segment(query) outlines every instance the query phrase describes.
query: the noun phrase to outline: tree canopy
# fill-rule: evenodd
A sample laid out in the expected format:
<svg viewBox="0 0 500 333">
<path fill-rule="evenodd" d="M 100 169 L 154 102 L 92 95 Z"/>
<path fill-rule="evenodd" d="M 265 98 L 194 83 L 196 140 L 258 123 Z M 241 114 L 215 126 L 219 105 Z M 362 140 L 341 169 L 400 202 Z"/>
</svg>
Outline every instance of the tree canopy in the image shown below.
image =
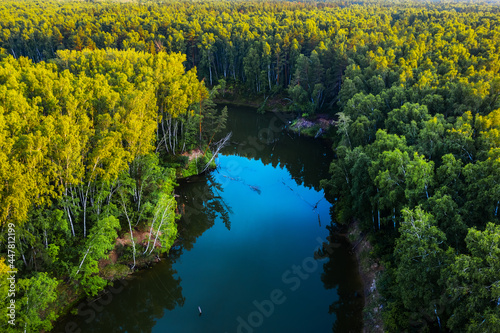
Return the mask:
<svg viewBox="0 0 500 333">
<path fill-rule="evenodd" d="M 195 147 L 208 154 L 214 135 L 223 129 L 227 111 L 218 111 L 212 101 L 220 89 L 261 97 L 282 96 L 289 110 L 309 117 L 324 111 L 336 116 L 338 126 L 332 135 L 336 158 L 330 167 L 331 177 L 322 183 L 334 205 L 333 221 L 342 224 L 358 218 L 387 267 L 380 283 L 386 329 L 393 331 L 425 331 L 441 327 L 454 331 L 493 331 L 499 322 L 498 211 L 500 203 L 500 11 L 498 5 L 478 2 L 330 1 L 67 1 L 5 0 L 0 5 L 0 253 L 6 258 L 9 225 L 15 225 L 20 307 L 27 330 L 48 330 L 57 313 L 43 310 L 68 282 L 77 292 L 95 295 L 107 284 L 97 265 L 111 250 L 118 251 L 133 264 L 169 250 L 176 236 L 176 204 L 172 192 L 181 155 Z M 8 290 L 0 283 L 0 300 L 6 301 Z M 5 262 L 0 258 L 0 276 L 6 275 Z M 1 316 L 0 327 L 15 331 Z M 126 244 L 122 249 L 115 242 L 117 236 Z M 146 238 L 136 242 L 138 232 Z M 197 163 L 189 168 L 198 171 Z"/>
</svg>

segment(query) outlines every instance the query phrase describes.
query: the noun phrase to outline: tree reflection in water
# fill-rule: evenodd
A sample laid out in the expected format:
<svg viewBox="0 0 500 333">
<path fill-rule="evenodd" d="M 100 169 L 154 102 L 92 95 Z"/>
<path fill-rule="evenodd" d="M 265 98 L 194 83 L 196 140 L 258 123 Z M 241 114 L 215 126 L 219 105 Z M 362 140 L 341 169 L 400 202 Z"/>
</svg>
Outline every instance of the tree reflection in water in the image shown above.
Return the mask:
<svg viewBox="0 0 500 333">
<path fill-rule="evenodd" d="M 69 315 L 56 325 L 52 332 L 151 332 L 156 324 L 156 320 L 162 318 L 166 312 L 184 306 L 185 298 L 182 293 L 181 278 L 177 276 L 177 271 L 172 267 L 185 251 L 190 251 L 197 238 L 214 225 L 215 218 L 220 217 L 227 229 L 230 229 L 230 219 L 231 209 L 223 200 L 220 194 L 223 190 L 221 184 L 217 183 L 212 174 L 208 174 L 179 181 L 182 185 L 175 190 L 179 194 L 178 201 L 179 212 L 183 214 L 178 222 L 179 236 L 169 253 L 168 257 L 164 258 L 150 271 L 146 270 L 137 272 L 127 280 L 114 282 L 114 287 L 107 288 L 95 299 L 81 301 L 76 307 L 79 313 L 75 315 Z"/>
<path fill-rule="evenodd" d="M 352 247 L 344 235 L 340 234 L 338 228 L 332 224 L 327 226 L 329 233 L 327 240 L 315 254 L 315 258 L 328 260 L 323 265 L 324 271 L 321 276 L 325 289 L 336 289 L 338 296 L 337 300 L 330 305 L 328 312 L 336 315 L 336 320 L 332 328 L 332 332 L 361 332 L 363 327 L 362 322 L 362 309 L 364 304 L 362 283 L 359 277 L 356 273 L 357 267 L 357 263 L 355 258 L 352 254 Z M 345 274 L 338 274 L 339 270 L 345 272 Z"/>
</svg>

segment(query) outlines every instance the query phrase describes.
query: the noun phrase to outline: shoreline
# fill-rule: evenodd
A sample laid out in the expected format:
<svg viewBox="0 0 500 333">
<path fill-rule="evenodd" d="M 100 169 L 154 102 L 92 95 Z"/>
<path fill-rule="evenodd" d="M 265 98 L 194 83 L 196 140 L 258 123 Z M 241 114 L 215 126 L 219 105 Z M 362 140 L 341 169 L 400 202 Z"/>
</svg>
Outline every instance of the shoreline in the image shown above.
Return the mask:
<svg viewBox="0 0 500 333">
<path fill-rule="evenodd" d="M 89 297 L 82 293 L 75 292 L 71 284 L 60 284 L 58 287 L 60 292 L 58 297 L 53 304 L 59 304 L 57 313 L 57 317 L 52 323 L 52 329 L 48 331 L 43 330 L 42 333 L 47 332 L 54 332 L 57 323 L 65 317 L 78 314 L 80 304 L 89 304 L 101 298 L 103 295 L 108 294 L 110 289 L 114 290 L 114 286 L 117 281 L 122 287 L 127 284 L 127 280 L 132 278 L 135 273 L 152 267 L 164 258 L 168 257 L 170 250 L 174 249 L 178 242 L 178 238 L 175 239 L 173 245 L 167 252 L 162 255 L 153 255 L 137 258 L 135 267 L 131 268 L 133 261 L 120 260 L 125 254 L 123 250 L 132 244 L 129 233 L 125 232 L 115 239 L 115 246 L 109 253 L 107 258 L 99 260 L 98 267 L 100 276 L 109 282 L 95 297 Z M 185 166 L 176 168 L 176 180 L 186 179 L 192 176 L 199 175 L 214 169 L 212 165 L 207 170 L 199 172 L 198 161 L 203 162 L 202 157 L 206 158 L 202 153 L 200 149 L 195 149 L 181 155 L 187 159 Z M 147 231 L 139 230 L 134 230 L 134 239 L 136 239 L 136 245 L 140 245 L 145 238 Z M 176 197 L 174 189 L 171 196 Z M 176 214 L 183 214 L 177 209 Z M 117 250 L 122 247 L 121 251 Z"/>
<path fill-rule="evenodd" d="M 326 113 L 319 113 L 307 118 L 302 117 L 292 118 L 291 123 L 286 125 L 286 131 L 310 138 L 324 138 L 331 139 L 331 129 L 335 127 L 337 122 L 334 120 L 332 116 Z M 283 103 L 284 98 L 278 97 L 267 102 L 252 100 L 248 100 L 241 98 L 230 99 L 222 98 L 216 98 L 215 100 L 216 104 L 221 105 L 240 107 L 246 107 L 254 109 L 258 112 L 263 105 L 262 103 L 265 103 L 263 109 L 264 113 L 281 112 L 279 113 L 294 115 L 294 111 L 286 110 L 286 103 Z"/>
<path fill-rule="evenodd" d="M 351 250 L 355 256 L 358 268 L 358 272 L 363 284 L 363 295 L 364 299 L 363 314 L 363 333 L 379 333 L 384 332 L 383 322 L 381 316 L 382 305 L 380 303 L 380 296 L 376 285 L 380 272 L 384 270 L 384 267 L 380 265 L 378 258 L 372 258 L 371 253 L 373 248 L 368 239 L 366 234 L 362 232 L 359 226 L 359 222 L 355 220 L 347 226 L 346 237 L 352 246 Z"/>
<path fill-rule="evenodd" d="M 302 117 L 295 119 L 289 127 L 287 127 L 288 130 L 295 133 L 299 135 L 303 135 L 309 137 L 315 138 L 328 136 L 331 129 L 336 126 L 336 121 L 329 115 L 324 113 L 320 113 L 308 118 Z"/>
</svg>

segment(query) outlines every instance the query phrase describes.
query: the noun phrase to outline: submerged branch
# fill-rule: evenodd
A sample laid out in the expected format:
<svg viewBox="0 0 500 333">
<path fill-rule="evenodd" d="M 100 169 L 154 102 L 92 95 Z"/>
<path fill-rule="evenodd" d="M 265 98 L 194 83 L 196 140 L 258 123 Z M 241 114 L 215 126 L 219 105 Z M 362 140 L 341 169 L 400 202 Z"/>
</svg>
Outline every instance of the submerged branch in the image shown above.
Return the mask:
<svg viewBox="0 0 500 333">
<path fill-rule="evenodd" d="M 211 158 L 207 163 L 202 171 L 202 173 L 206 171 L 210 166 L 210 165 L 214 159 L 218 154 L 221 149 L 225 146 L 226 146 L 232 135 L 232 132 L 229 132 L 224 138 L 215 143 L 215 149 L 212 153 L 212 157 Z"/>
</svg>

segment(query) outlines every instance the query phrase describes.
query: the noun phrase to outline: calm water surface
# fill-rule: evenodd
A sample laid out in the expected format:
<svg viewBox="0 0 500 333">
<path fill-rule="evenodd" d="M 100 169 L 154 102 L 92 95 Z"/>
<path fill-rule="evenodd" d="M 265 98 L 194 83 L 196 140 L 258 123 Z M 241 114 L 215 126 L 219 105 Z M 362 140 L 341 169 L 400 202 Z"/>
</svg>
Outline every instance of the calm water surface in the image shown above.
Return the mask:
<svg viewBox="0 0 500 333">
<path fill-rule="evenodd" d="M 182 181 L 176 192 L 179 196 L 179 209 L 185 212 L 179 223 L 180 238 L 170 255 L 152 268 L 135 274 L 131 280 L 116 283 L 107 295 L 93 302 L 81 302 L 79 314 L 66 318 L 56 327 L 55 332 L 329 332 L 360 332 L 362 300 L 359 296 L 361 288 L 354 260 L 346 244 L 330 235 L 330 205 L 319 186 L 319 181 L 328 176 L 328 167 L 332 157 L 330 147 L 314 140 L 296 136 L 281 130 L 288 120 L 277 114 L 256 115 L 254 110 L 232 108 L 229 115 L 227 130 L 233 132 L 230 145 L 223 149 L 217 160 L 219 166 L 216 171 Z M 198 306 L 203 311 L 200 317 Z"/>
</svg>

